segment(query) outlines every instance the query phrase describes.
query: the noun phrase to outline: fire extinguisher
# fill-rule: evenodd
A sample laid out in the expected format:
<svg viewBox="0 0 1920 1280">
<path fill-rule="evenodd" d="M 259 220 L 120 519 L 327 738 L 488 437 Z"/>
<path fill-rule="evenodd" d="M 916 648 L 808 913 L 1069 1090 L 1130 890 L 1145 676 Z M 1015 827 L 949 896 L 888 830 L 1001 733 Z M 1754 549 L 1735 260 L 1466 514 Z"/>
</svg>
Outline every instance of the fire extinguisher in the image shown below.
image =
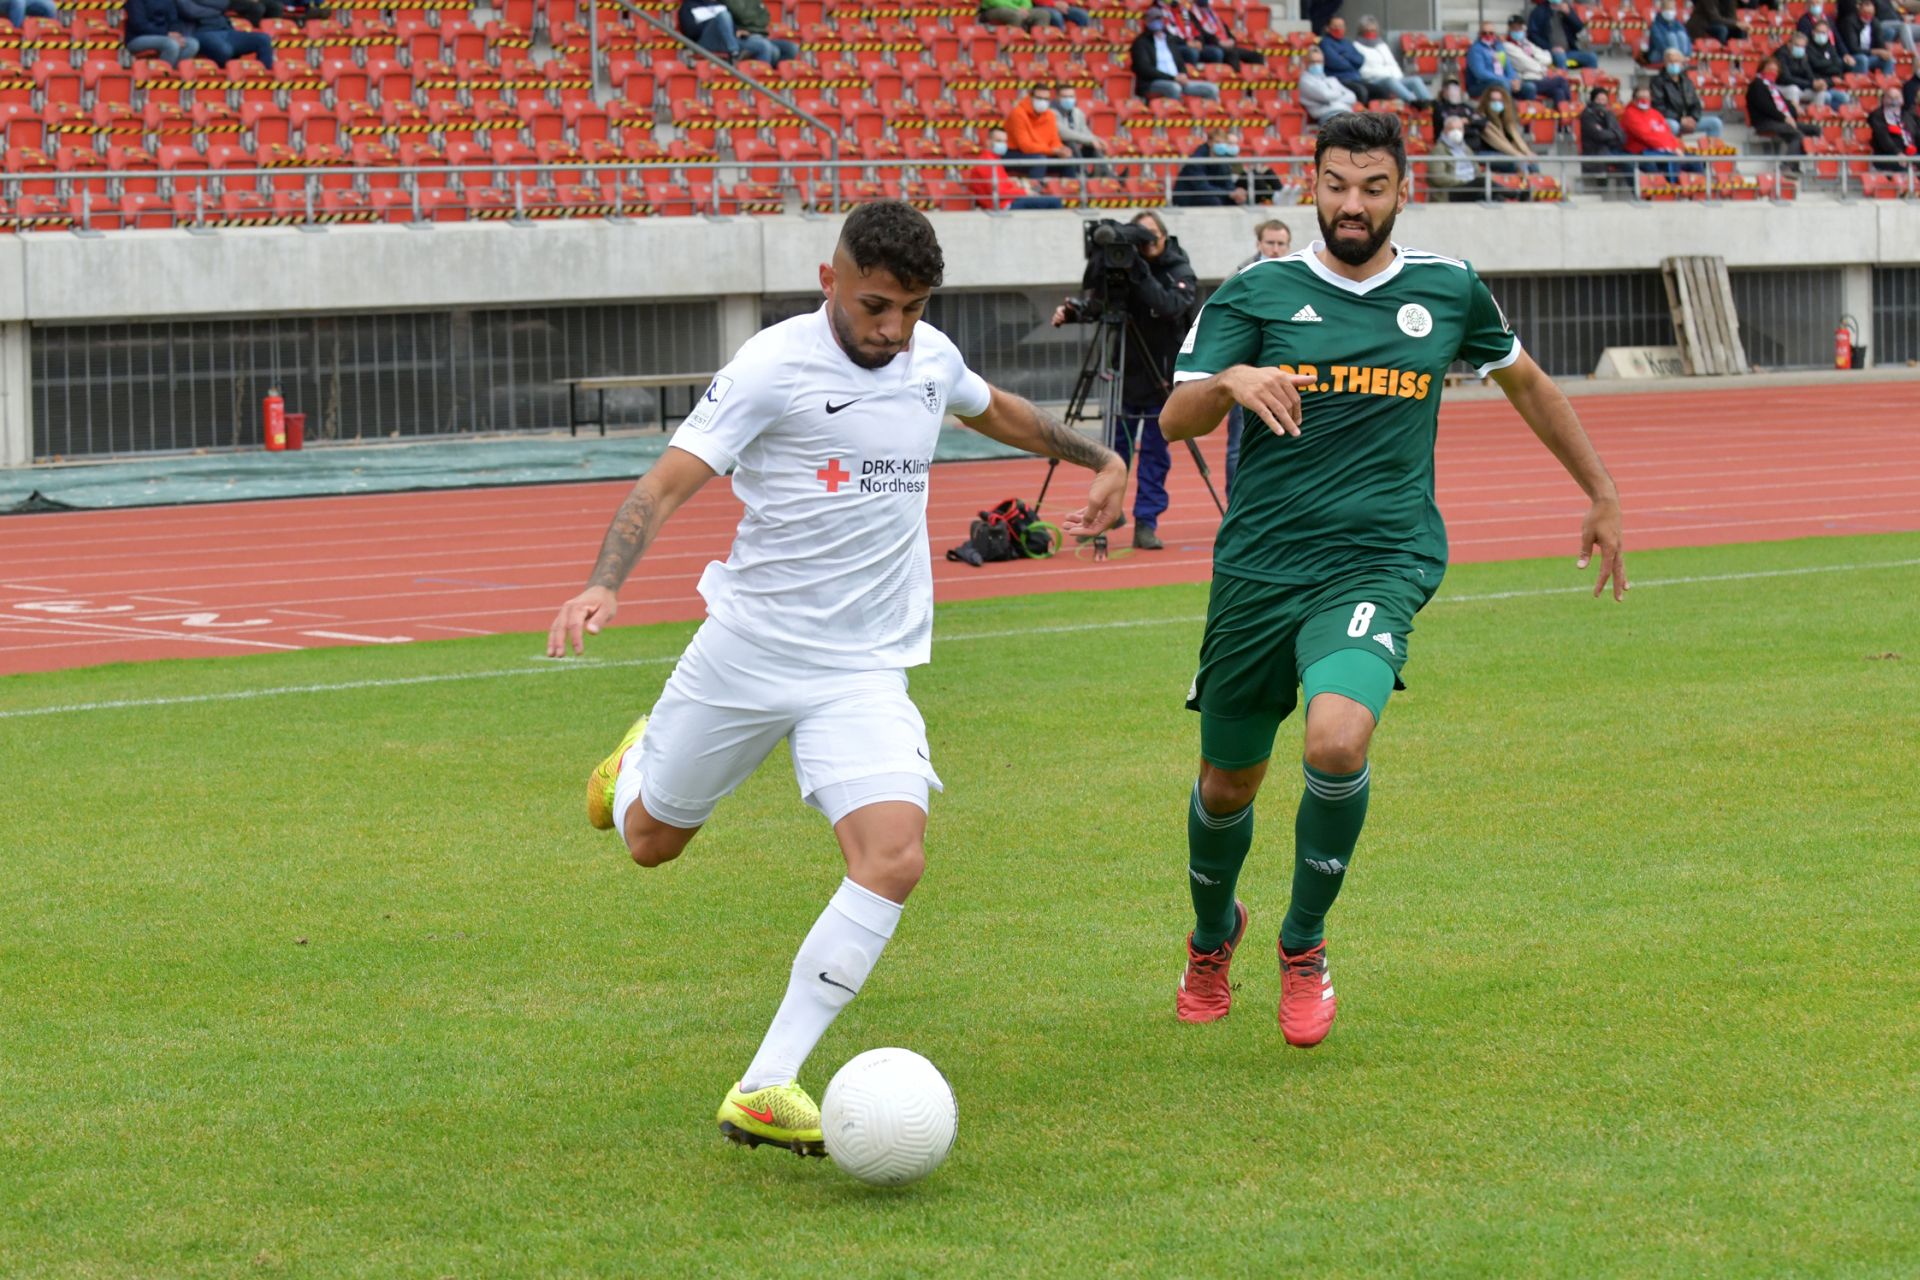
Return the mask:
<svg viewBox="0 0 1920 1280">
<path fill-rule="evenodd" d="M 287 445 L 284 401 L 277 386 L 270 387 L 263 401 L 263 433 L 265 448 L 270 451 L 283 451 Z"/>
<path fill-rule="evenodd" d="M 1848 315 L 1842 317 L 1835 335 L 1835 368 L 1841 370 L 1852 369 L 1857 336 L 1852 316 Z"/>
</svg>

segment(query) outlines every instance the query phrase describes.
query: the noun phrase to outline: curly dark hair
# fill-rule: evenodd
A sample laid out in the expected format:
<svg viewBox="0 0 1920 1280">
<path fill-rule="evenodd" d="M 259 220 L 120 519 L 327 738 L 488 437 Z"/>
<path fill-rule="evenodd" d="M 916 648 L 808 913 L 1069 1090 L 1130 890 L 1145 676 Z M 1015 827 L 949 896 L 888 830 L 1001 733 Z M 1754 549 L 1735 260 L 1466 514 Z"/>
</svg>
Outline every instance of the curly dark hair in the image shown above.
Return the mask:
<svg viewBox="0 0 1920 1280">
<path fill-rule="evenodd" d="M 1383 112 L 1359 111 L 1339 114 L 1325 121 L 1319 128 L 1314 156 L 1317 169 L 1327 151 L 1334 148 L 1345 149 L 1352 153 L 1385 151 L 1393 158 L 1398 176 L 1404 177 L 1407 171 L 1405 140 L 1398 116 Z"/>
<path fill-rule="evenodd" d="M 931 223 L 922 213 L 900 201 L 883 200 L 861 205 L 849 215 L 843 227 L 839 242 L 862 272 L 878 267 L 887 270 L 907 289 L 938 288 L 943 280 L 944 258 Z"/>
</svg>

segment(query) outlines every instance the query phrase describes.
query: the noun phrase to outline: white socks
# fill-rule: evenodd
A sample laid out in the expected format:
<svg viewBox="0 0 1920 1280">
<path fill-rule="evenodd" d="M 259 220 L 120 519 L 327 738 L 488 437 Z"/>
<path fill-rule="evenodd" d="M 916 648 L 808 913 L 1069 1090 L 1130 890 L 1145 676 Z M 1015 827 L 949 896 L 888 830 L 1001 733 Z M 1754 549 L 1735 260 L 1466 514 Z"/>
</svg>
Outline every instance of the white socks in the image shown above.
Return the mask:
<svg viewBox="0 0 1920 1280">
<path fill-rule="evenodd" d="M 894 931 L 902 911 L 902 906 L 844 879 L 796 954 L 787 991 L 760 1047 L 741 1082 L 743 1093 L 795 1080 L 801 1066 L 842 1008 L 857 994 Z"/>
</svg>

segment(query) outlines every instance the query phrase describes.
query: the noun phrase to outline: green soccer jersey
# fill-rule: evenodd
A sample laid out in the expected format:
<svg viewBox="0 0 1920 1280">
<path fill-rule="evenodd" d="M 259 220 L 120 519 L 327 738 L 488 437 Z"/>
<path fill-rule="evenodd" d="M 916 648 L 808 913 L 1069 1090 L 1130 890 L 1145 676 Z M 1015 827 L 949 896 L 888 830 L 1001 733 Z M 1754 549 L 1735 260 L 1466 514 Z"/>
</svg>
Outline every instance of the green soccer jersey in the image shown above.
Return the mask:
<svg viewBox="0 0 1920 1280">
<path fill-rule="evenodd" d="M 1301 435 L 1278 437 L 1256 415 L 1247 412 L 1232 500 L 1216 541 L 1215 572 L 1280 584 L 1320 582 L 1340 573 L 1386 565 L 1410 567 L 1433 589 L 1446 565 L 1447 539 L 1435 498 L 1434 448 L 1443 375 L 1457 358 L 1477 366 L 1481 376 L 1515 362 L 1522 348 L 1488 289 L 1466 262 L 1401 248 L 1389 267 L 1361 283 L 1336 275 L 1319 260 L 1317 244 L 1287 257 L 1257 262 L 1227 280 L 1205 305 L 1185 341 L 1177 362 L 1177 382 L 1206 377 L 1237 364 L 1273 366 L 1319 379 L 1302 389 Z"/>
</svg>

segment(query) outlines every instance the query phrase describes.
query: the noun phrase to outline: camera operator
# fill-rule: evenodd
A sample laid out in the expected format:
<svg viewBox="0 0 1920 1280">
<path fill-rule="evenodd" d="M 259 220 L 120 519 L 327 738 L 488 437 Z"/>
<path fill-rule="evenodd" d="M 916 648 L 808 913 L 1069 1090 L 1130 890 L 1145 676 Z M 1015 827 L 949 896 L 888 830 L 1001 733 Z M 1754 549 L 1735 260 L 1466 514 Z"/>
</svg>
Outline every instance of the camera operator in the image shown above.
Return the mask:
<svg viewBox="0 0 1920 1280">
<path fill-rule="evenodd" d="M 1097 321 L 1107 305 L 1110 281 L 1128 321 L 1121 415 L 1110 442 L 1124 460 L 1130 455 L 1134 430 L 1140 430 L 1141 443 L 1132 545 L 1139 550 L 1158 550 L 1164 546 L 1155 529 L 1168 504 L 1165 482 L 1170 463 L 1168 446 L 1158 424 L 1160 410 L 1170 392 L 1174 358 L 1195 313 L 1199 282 L 1186 254 L 1156 214 L 1142 211 L 1126 226 L 1108 223 L 1096 227 L 1091 236 L 1101 251 L 1090 252 L 1080 297 L 1067 299 L 1053 313 L 1052 324 Z"/>
</svg>

